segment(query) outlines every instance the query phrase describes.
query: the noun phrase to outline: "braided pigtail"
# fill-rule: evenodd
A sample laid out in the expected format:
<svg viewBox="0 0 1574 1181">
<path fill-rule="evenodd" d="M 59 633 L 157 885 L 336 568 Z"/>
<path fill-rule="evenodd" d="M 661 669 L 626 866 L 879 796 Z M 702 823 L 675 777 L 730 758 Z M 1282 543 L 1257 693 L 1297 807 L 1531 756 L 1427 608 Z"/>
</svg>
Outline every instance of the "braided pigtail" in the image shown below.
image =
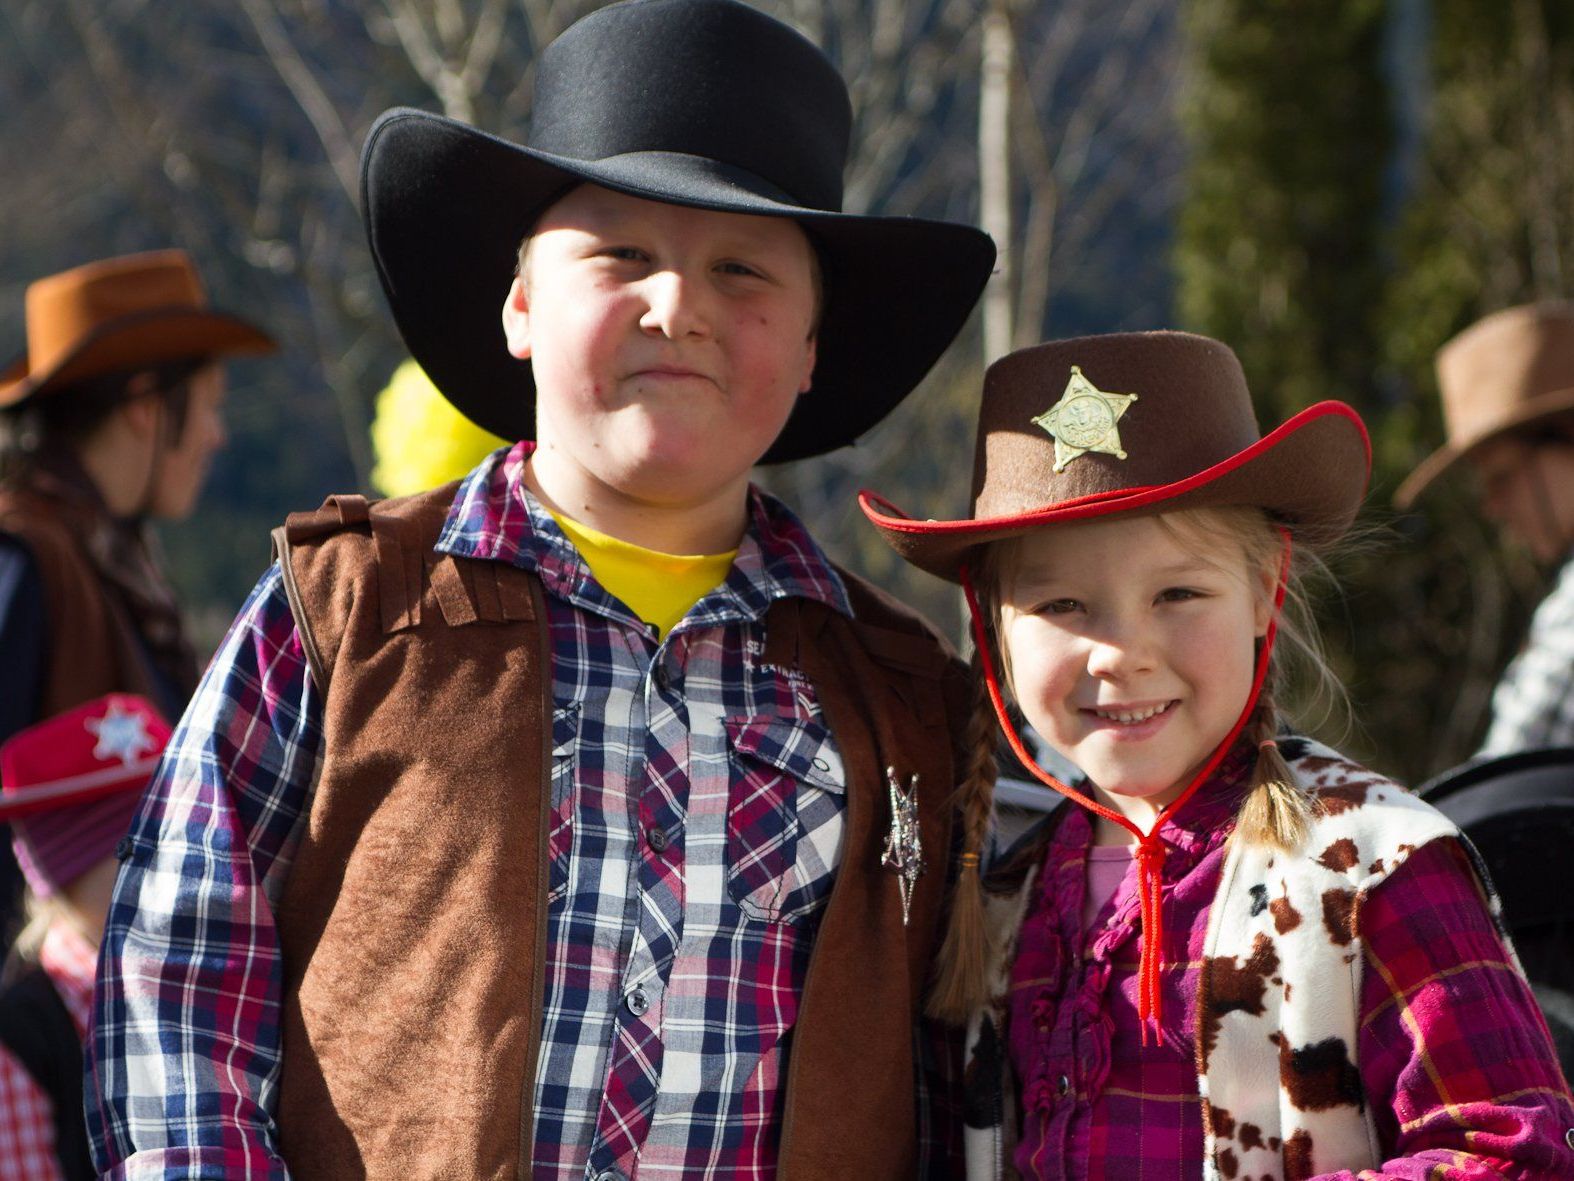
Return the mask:
<svg viewBox="0 0 1574 1181">
<path fill-rule="evenodd" d="M 986 925 L 980 863 L 989 837 L 997 766 L 995 758 L 997 723 L 985 683 L 981 658 L 976 651 L 972 659 L 973 707 L 966 734 L 966 772 L 959 790 L 963 839 L 958 875 L 952 892 L 947 931 L 938 956 L 936 974 L 926 1010 L 932 1017 L 956 1025 L 965 1025 L 971 1014 L 988 1001 L 989 936 Z"/>
<path fill-rule="evenodd" d="M 1288 851 L 1294 850 L 1305 841 L 1313 815 L 1314 802 L 1299 785 L 1277 746 L 1278 717 L 1269 686 L 1265 685 L 1245 734 L 1258 751 L 1250 791 L 1238 814 L 1236 831 L 1244 841 L 1254 844 L 1264 844 Z"/>
</svg>

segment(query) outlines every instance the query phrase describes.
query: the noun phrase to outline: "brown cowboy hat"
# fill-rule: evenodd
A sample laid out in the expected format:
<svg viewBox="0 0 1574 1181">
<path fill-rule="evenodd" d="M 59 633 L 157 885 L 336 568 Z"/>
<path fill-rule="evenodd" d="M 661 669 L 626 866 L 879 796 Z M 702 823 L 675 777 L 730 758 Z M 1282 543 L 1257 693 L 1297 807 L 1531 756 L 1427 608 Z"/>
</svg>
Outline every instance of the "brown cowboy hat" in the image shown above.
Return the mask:
<svg viewBox="0 0 1574 1181">
<path fill-rule="evenodd" d="M 1549 301 L 1500 310 L 1472 324 L 1441 347 L 1435 360 L 1448 442 L 1421 462 L 1398 488 L 1393 499 L 1399 508 L 1409 508 L 1424 490 L 1447 469 L 1489 441 L 1513 429 L 1574 410 L 1574 302 Z"/>
<path fill-rule="evenodd" d="M 1320 402 L 1261 436 L 1241 366 L 1230 348 L 1207 337 L 1168 331 L 1082 337 L 1019 350 L 994 363 L 986 374 L 977 433 L 970 518 L 955 521 L 915 520 L 873 492 L 860 493 L 861 508 L 897 553 L 912 564 L 953 582 L 974 547 L 1050 525 L 1121 513 L 1203 506 L 1248 505 L 1262 507 L 1308 541 L 1330 541 L 1350 526 L 1364 496 L 1370 469 L 1370 449 L 1362 421 L 1351 407 L 1335 401 Z"/>
<path fill-rule="evenodd" d="M 26 354 L 0 373 L 0 410 L 12 408 L 83 379 L 186 359 L 270 352 L 277 346 L 271 337 L 241 319 L 209 308 L 198 276 L 185 251 L 165 250 L 113 258 L 91 263 L 32 282 L 25 293 Z"/>
</svg>

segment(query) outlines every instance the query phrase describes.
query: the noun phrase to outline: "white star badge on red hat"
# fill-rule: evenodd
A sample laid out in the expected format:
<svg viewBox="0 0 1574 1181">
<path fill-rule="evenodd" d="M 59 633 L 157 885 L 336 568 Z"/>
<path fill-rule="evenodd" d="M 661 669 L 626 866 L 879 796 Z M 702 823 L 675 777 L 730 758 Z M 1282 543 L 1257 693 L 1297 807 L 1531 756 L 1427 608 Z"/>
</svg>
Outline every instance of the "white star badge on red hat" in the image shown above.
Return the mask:
<svg viewBox="0 0 1574 1181">
<path fill-rule="evenodd" d="M 143 715 L 123 710 L 117 702 L 112 702 L 102 718 L 87 718 L 84 723 L 89 732 L 98 737 L 93 753 L 94 758 L 106 761 L 117 758 L 126 766 L 133 764 L 141 755 L 158 749 L 159 744 L 148 732 L 146 719 Z"/>
</svg>

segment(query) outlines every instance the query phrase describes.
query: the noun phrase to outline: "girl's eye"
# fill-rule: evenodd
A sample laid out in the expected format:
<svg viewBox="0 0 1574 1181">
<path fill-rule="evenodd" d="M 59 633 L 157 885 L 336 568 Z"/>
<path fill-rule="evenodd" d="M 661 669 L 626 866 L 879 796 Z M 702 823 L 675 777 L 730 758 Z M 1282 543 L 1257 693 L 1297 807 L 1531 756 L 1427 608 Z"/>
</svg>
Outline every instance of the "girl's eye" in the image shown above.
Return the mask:
<svg viewBox="0 0 1574 1181">
<path fill-rule="evenodd" d="M 761 274 L 757 269 L 745 263 L 734 261 L 719 263 L 717 269 L 724 274 L 757 277 Z"/>
<path fill-rule="evenodd" d="M 606 248 L 601 252 L 603 256 L 620 261 L 638 261 L 645 258 L 645 252 L 636 247 L 628 246 L 612 246 Z"/>
<path fill-rule="evenodd" d="M 1189 600 L 1202 597 L 1202 592 L 1192 588 L 1182 587 L 1172 587 L 1161 591 L 1158 597 L 1159 601 L 1173 602 Z"/>
<path fill-rule="evenodd" d="M 1068 614 L 1081 609 L 1082 605 L 1078 600 L 1066 598 L 1047 601 L 1037 608 L 1037 613 L 1059 615 Z"/>
</svg>

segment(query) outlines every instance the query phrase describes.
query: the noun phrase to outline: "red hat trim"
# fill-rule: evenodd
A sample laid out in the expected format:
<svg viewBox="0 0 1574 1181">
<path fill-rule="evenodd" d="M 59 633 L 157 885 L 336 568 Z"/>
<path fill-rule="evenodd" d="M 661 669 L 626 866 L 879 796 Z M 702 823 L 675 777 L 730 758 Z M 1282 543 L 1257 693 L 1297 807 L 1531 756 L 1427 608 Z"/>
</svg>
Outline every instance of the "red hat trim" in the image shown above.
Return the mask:
<svg viewBox="0 0 1574 1181">
<path fill-rule="evenodd" d="M 1077 520 L 1107 515 L 1111 511 L 1136 509 L 1169 500 L 1213 482 L 1249 462 L 1314 419 L 1330 415 L 1350 418 L 1359 428 L 1369 464 L 1371 455 L 1370 441 L 1358 415 L 1345 403 L 1329 400 L 1307 408 L 1249 446 L 1213 466 L 1169 484 L 1114 489 L 1067 500 L 1014 515 L 989 518 L 969 518 L 951 521 L 921 521 L 901 514 L 901 510 L 881 495 L 865 488 L 858 496 L 866 515 L 879 526 L 895 531 L 917 534 L 966 534 L 1050 521 Z M 874 506 L 880 506 L 889 512 L 879 512 Z"/>
</svg>

